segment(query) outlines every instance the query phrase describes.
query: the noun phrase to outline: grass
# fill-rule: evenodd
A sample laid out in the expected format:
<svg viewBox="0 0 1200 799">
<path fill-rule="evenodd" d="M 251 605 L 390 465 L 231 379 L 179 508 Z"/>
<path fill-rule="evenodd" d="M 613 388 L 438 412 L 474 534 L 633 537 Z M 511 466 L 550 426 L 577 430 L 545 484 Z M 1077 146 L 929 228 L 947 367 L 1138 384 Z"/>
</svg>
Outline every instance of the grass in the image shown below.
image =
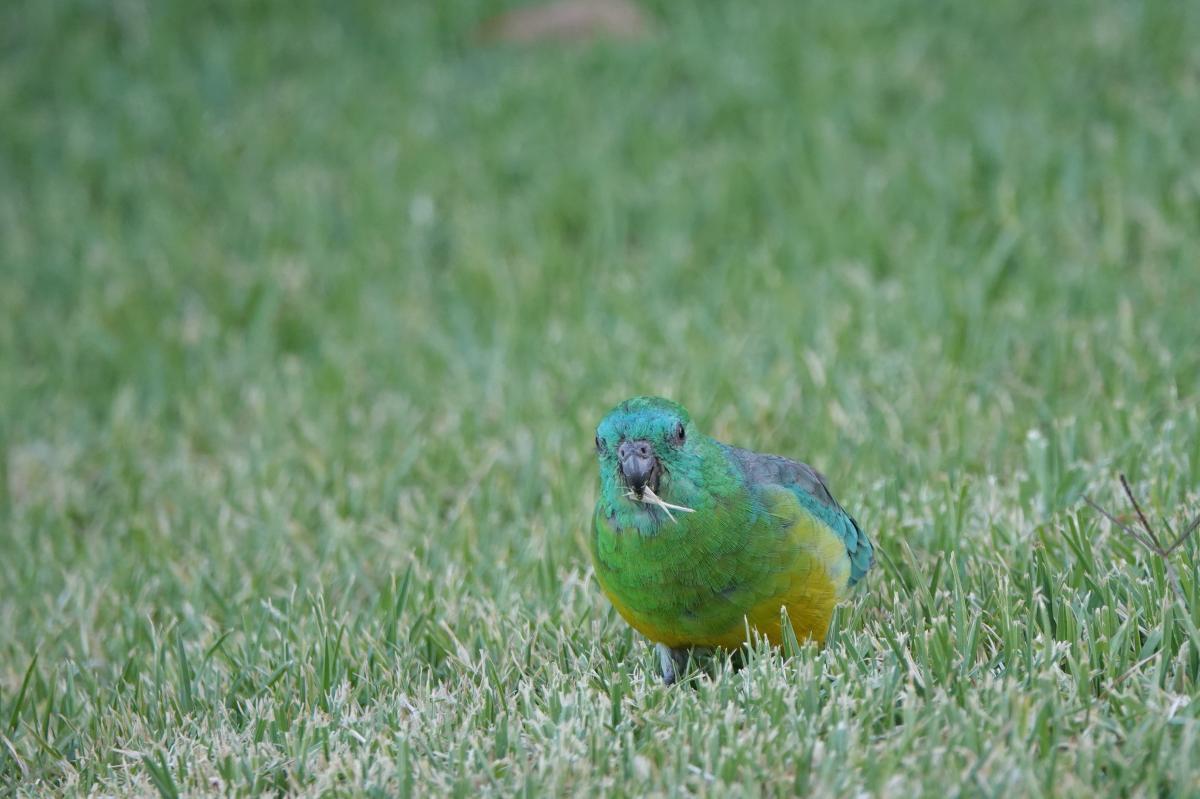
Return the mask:
<svg viewBox="0 0 1200 799">
<path fill-rule="evenodd" d="M 1200 790 L 1200 578 L 1195 540 L 1171 554 L 1186 601 L 1175 600 L 1163 563 L 1082 503 L 1083 494 L 1127 515 L 1116 475 L 1123 470 L 1155 523 L 1179 529 L 1200 503 L 1200 235 L 1200 7 L 1188 2 L 1028 3 L 646 3 L 657 23 L 649 40 L 582 47 L 477 47 L 469 32 L 502 3 L 9 2 L 0 9 L 0 789 L 3 794 L 608 795 L 1193 795 Z M 653 652 L 600 597 L 582 546 L 595 493 L 592 427 L 618 399 L 649 391 L 677 398 L 718 438 L 816 463 L 879 546 L 878 567 L 840 612 L 827 648 L 755 653 L 746 668 L 672 690 L 657 684 Z"/>
</svg>

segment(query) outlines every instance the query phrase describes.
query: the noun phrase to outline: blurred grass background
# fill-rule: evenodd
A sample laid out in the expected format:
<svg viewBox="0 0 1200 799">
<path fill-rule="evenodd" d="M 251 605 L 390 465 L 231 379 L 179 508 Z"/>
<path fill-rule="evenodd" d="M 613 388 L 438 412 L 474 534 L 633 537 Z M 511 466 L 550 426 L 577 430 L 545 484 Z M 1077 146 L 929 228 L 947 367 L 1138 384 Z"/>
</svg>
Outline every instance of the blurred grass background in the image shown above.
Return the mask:
<svg viewBox="0 0 1200 799">
<path fill-rule="evenodd" d="M 479 0 L 428 3 L 10 2 L 0 12 L 0 784 L 6 793 L 492 792 L 922 794 L 1188 793 L 1200 789 L 1195 692 L 1200 665 L 1194 545 L 1176 554 L 1189 602 L 1172 605 L 1161 566 L 1078 507 L 1084 490 L 1111 501 L 1115 471 L 1126 470 L 1154 513 L 1176 521 L 1196 506 L 1200 437 L 1200 6 L 1186 2 L 643 3 L 653 31 L 639 40 L 526 46 L 480 43 L 472 32 L 509 3 Z M 686 692 L 658 689 L 649 652 L 598 596 L 581 546 L 595 493 L 590 431 L 609 406 L 635 392 L 671 395 L 723 440 L 816 463 L 886 555 L 825 651 L 759 661 Z"/>
</svg>

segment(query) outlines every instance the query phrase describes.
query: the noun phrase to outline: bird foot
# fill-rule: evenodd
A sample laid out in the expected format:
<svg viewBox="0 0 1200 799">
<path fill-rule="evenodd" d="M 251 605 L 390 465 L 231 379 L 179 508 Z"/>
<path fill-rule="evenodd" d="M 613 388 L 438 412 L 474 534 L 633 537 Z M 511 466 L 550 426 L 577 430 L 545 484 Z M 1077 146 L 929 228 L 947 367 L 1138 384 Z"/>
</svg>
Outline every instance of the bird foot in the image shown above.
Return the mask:
<svg viewBox="0 0 1200 799">
<path fill-rule="evenodd" d="M 659 656 L 660 672 L 665 685 L 673 685 L 686 675 L 690 656 L 690 650 L 682 648 L 677 649 L 668 647 L 663 644 L 656 644 L 656 650 Z"/>
</svg>

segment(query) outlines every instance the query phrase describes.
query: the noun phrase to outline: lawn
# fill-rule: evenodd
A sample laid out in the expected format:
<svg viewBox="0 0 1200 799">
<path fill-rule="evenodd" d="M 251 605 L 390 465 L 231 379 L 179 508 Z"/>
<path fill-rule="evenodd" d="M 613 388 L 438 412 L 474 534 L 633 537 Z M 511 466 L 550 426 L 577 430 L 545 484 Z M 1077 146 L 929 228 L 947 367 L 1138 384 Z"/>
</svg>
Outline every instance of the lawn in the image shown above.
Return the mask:
<svg viewBox="0 0 1200 799">
<path fill-rule="evenodd" d="M 472 31 L 506 2 L 14 1 L 0 13 L 0 795 L 449 795 L 1196 796 L 1200 785 L 1200 543 L 1190 540 L 1170 555 L 1183 595 L 1174 593 L 1165 563 L 1082 503 L 1086 495 L 1131 521 L 1116 478 L 1122 471 L 1167 539 L 1200 509 L 1200 10 L 1197 2 L 644 2 L 654 28 L 645 38 L 581 44 L 480 44 Z M 596 487 L 593 427 L 615 402 L 639 392 L 672 396 L 719 439 L 813 462 L 877 544 L 878 565 L 836 617 L 827 647 L 753 651 L 746 667 L 663 688 L 650 644 L 629 629 L 598 591 L 585 550 Z"/>
</svg>

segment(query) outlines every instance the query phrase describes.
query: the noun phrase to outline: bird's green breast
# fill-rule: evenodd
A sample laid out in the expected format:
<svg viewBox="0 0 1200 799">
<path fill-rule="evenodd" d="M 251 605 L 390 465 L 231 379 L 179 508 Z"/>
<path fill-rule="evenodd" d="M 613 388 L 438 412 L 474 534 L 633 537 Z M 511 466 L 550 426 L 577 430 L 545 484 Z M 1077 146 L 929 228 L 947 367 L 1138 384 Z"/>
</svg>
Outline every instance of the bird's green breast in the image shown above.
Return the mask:
<svg viewBox="0 0 1200 799">
<path fill-rule="evenodd" d="M 607 512 L 602 502 L 597 507 L 591 549 L 599 582 L 612 603 L 631 625 L 651 639 L 672 646 L 710 646 L 735 647 L 744 641 L 747 621 L 774 642 L 778 643 L 780 608 L 785 606 L 799 634 L 823 638 L 830 614 L 848 574 L 844 546 L 828 527 L 802 508 L 788 492 L 763 495 L 745 489 L 729 492 L 706 508 L 649 526 L 629 524 L 629 515 Z M 637 513 L 660 514 L 659 509 L 637 509 Z"/>
</svg>

